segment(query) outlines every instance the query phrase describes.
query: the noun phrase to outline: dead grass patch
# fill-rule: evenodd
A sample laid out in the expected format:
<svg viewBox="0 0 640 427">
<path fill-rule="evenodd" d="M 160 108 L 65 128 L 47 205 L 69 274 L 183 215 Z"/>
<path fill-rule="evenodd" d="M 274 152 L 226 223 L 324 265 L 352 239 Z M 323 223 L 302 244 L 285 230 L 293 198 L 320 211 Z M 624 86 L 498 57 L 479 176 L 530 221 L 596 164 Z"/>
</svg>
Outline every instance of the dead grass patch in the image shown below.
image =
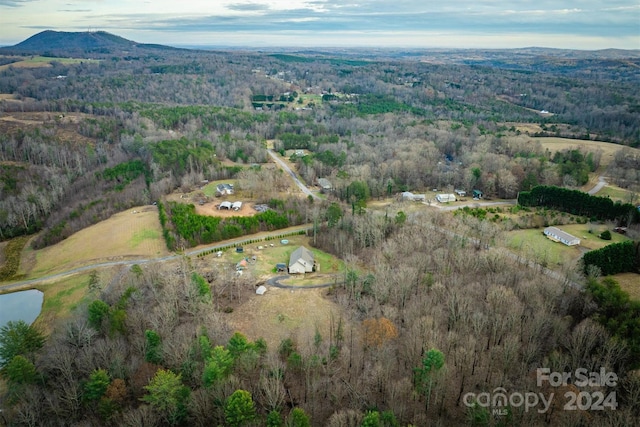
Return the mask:
<svg viewBox="0 0 640 427">
<path fill-rule="evenodd" d="M 264 338 L 269 348 L 276 349 L 283 339 L 291 338 L 302 348 L 310 348 L 313 344 L 316 328 L 325 341 L 329 341 L 331 320 L 336 326 L 339 319 L 342 319 L 346 338 L 352 327 L 348 323 L 342 307 L 327 298 L 327 289 L 284 289 L 268 287 L 268 291 L 263 295 L 253 295 L 228 315 L 227 320 L 232 328 L 243 333 L 251 340 Z"/>
<path fill-rule="evenodd" d="M 623 291 L 627 292 L 632 300 L 640 301 L 640 274 L 632 273 L 623 273 L 612 276 L 618 283 Z"/>
</svg>

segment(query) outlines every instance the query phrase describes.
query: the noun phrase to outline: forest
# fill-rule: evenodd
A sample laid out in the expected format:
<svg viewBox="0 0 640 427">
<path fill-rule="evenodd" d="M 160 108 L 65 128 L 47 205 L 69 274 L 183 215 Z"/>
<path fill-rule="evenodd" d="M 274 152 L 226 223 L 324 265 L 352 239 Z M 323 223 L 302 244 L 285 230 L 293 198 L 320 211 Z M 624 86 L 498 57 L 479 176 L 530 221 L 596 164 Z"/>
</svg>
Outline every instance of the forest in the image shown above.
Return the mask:
<svg viewBox="0 0 640 427">
<path fill-rule="evenodd" d="M 29 68 L 2 66 L 0 75 L 0 239 L 36 250 L 59 243 L 78 231 L 128 209 L 156 202 L 166 244 L 173 250 L 306 223 L 311 245 L 345 263 L 338 280 L 321 294 L 336 310 L 324 314 L 329 330 L 317 328 L 306 341 L 292 336 L 275 342 L 231 328 L 228 315 L 253 296 L 264 279 L 215 267 L 205 277 L 197 261 L 185 255 L 158 265 L 134 265 L 111 277 L 91 273 L 83 301 L 48 331 L 16 322 L 0 329 L 1 416 L 11 426 L 137 426 L 178 425 L 383 427 L 443 425 L 505 426 L 510 425 L 636 425 L 640 417 L 640 390 L 637 303 L 621 290 L 605 266 L 564 265 L 556 272 L 499 246 L 508 231 L 546 226 L 550 222 L 612 221 L 626 229 L 637 264 L 640 124 L 640 75 L 629 71 L 630 63 L 640 67 L 640 57 L 632 51 L 624 61 L 607 57 L 544 61 L 534 52 L 520 56 L 518 65 L 508 66 L 494 53 L 472 62 L 436 53 L 438 61 L 421 60 L 420 53 L 393 56 L 366 52 L 305 52 L 137 50 L 135 56 L 101 55 L 90 61 Z M 251 217 L 218 218 L 195 215 L 195 206 L 166 200 L 169 193 L 198 191 L 203 182 L 229 179 L 271 210 Z M 456 189 L 479 190 L 487 200 L 521 201 L 503 215 L 506 221 L 492 221 L 485 211 L 468 207 L 455 214 L 437 210 L 378 210 L 375 203 L 396 199 L 403 190 L 423 193 L 433 189 L 451 194 Z M 286 174 L 267 167 L 271 151 L 289 159 L 300 178 L 310 186 L 325 177 L 334 185 L 331 193 L 317 198 L 294 195 Z M 556 372 L 615 372 L 618 381 L 612 385 L 539 384 L 540 368 Z M 578 191 L 599 172 L 625 192 L 621 203 Z M 485 405 L 479 396 L 504 396 L 514 392 L 554 399 L 549 406 Z M 571 393 L 595 399 L 601 395 L 608 411 L 566 410 Z M 551 151 L 538 136 L 592 141 Z M 595 141 L 614 143 L 619 149 L 609 156 Z M 592 252 L 591 259 L 607 258 L 606 252 Z M 567 211 L 560 221 L 551 210 Z"/>
</svg>

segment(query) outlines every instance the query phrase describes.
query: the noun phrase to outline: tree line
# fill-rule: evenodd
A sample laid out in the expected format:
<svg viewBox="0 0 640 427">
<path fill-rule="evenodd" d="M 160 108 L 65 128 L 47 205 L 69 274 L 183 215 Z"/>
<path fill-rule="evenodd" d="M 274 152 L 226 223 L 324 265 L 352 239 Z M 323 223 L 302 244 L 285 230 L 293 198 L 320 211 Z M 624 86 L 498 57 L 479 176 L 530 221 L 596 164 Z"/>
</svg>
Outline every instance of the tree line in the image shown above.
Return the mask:
<svg viewBox="0 0 640 427">
<path fill-rule="evenodd" d="M 523 206 L 543 206 L 599 220 L 614 220 L 621 224 L 630 224 L 640 222 L 640 213 L 636 207 L 628 203 L 623 204 L 618 202 L 614 203 L 610 198 L 606 197 L 592 196 L 581 191 L 552 186 L 536 186 L 530 191 L 524 192 L 520 192 L 518 198 L 518 203 Z"/>
</svg>

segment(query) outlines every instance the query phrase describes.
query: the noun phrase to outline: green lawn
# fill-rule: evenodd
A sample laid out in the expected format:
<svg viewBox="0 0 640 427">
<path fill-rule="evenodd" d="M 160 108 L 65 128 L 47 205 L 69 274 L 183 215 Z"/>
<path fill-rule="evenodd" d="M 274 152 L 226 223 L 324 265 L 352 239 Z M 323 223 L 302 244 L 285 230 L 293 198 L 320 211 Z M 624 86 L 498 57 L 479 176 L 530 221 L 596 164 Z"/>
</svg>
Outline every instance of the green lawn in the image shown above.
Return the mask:
<svg viewBox="0 0 640 427">
<path fill-rule="evenodd" d="M 140 245 L 143 241 L 148 240 L 152 240 L 159 239 L 161 236 L 158 230 L 148 229 L 144 229 L 138 231 L 134 233 L 129 242 L 134 248 Z"/>
<path fill-rule="evenodd" d="M 507 246 L 511 249 L 521 254 L 526 258 L 539 263 L 550 268 L 569 264 L 581 256 L 581 251 L 577 246 L 569 247 L 561 243 L 552 241 L 543 235 L 543 229 L 528 229 L 509 232 L 507 234 Z"/>
<path fill-rule="evenodd" d="M 588 224 L 573 224 L 556 226 L 560 229 L 581 239 L 580 245 L 569 247 L 561 243 L 552 241 L 543 235 L 543 228 L 512 231 L 507 233 L 506 245 L 511 249 L 521 253 L 524 257 L 550 267 L 566 265 L 582 257 L 582 249 L 592 250 L 601 248 L 607 245 L 627 240 L 625 236 L 612 232 L 612 240 L 606 241 L 598 237 L 601 232 L 610 228 L 605 224 Z"/>
<path fill-rule="evenodd" d="M 218 183 L 219 184 L 227 183 L 233 185 L 237 184 L 235 179 L 225 179 L 227 180 L 222 180 L 212 181 L 208 183 L 203 187 L 202 188 L 202 192 L 208 197 L 214 197 L 216 193 Z"/>
<path fill-rule="evenodd" d="M 331 255 L 311 247 L 309 243 L 310 238 L 303 235 L 292 235 L 284 238 L 290 242 L 285 245 L 281 244 L 281 239 L 277 239 L 258 242 L 243 246 L 243 253 L 238 253 L 232 248 L 227 249 L 220 258 L 216 257 L 215 253 L 206 256 L 206 258 L 211 260 L 235 264 L 245 258 L 251 261 L 253 256 L 257 257 L 255 263 L 249 263 L 247 269 L 252 271 L 257 276 L 272 276 L 276 274 L 274 266 L 278 263 L 283 263 L 288 264 L 291 253 L 302 245 L 312 251 L 315 259 L 320 267 L 319 273 L 324 275 L 327 274 L 335 274 L 344 271 L 344 263 L 340 260 Z M 305 276 L 308 278 L 313 277 L 314 274 Z M 260 245 L 263 249 L 257 249 Z M 326 283 L 325 279 L 322 283 Z"/>
<path fill-rule="evenodd" d="M 600 190 L 596 195 L 600 197 L 608 197 L 615 201 L 619 201 L 623 203 L 629 203 L 632 199 L 633 194 L 627 190 L 618 187 L 612 186 L 606 186 Z M 639 198 L 636 196 L 636 200 Z"/>
<path fill-rule="evenodd" d="M 30 58 L 23 61 L 23 62 L 28 63 L 45 63 L 56 62 L 65 64 L 92 63 L 96 63 L 100 62 L 99 60 L 82 58 L 59 58 L 53 57 L 35 56 Z"/>
</svg>

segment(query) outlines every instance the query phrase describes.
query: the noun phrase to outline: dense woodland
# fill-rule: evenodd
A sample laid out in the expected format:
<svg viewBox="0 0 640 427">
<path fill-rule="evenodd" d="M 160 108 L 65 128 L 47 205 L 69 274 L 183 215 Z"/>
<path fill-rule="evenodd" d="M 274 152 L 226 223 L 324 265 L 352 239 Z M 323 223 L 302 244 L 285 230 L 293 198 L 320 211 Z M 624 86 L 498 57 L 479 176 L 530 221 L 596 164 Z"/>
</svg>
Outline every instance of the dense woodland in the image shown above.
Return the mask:
<svg viewBox="0 0 640 427">
<path fill-rule="evenodd" d="M 237 185 L 275 208 L 266 218 L 225 222 L 196 218 L 189 206 L 158 203 L 176 247 L 191 246 L 249 232 L 313 222 L 315 246 L 347 262 L 343 282 L 327 290 L 327 297 L 344 309 L 344 316 L 331 319 L 332 329 L 326 337 L 317 332 L 312 342 L 250 340 L 228 327 L 224 310 L 254 292 L 255 278 L 219 271 L 204 279 L 190 259 L 158 268 L 135 266 L 106 281 L 93 274 L 89 281 L 90 301 L 43 341 L 37 330 L 22 331 L 30 340 L 2 355 L 8 393 L 0 402 L 10 425 L 267 425 L 271 426 L 582 425 L 635 425 L 640 417 L 640 377 L 631 370 L 638 367 L 637 320 L 619 314 L 639 311 L 610 280 L 602 283 L 597 270 L 565 265 L 565 281 L 506 252 L 487 249 L 507 228 L 474 215 L 388 213 L 382 216 L 366 209 L 367 202 L 406 191 L 480 189 L 487 198 L 514 198 L 541 185 L 576 189 L 600 166 L 602 152 L 573 148 L 551 155 L 531 135 L 578 137 L 619 143 L 621 148 L 606 175 L 630 192 L 628 203 L 636 204 L 640 185 L 639 158 L 628 147 L 640 147 L 640 81 L 630 64 L 640 65 L 638 56 L 565 58 L 527 53 L 512 67 L 494 58 L 472 63 L 452 54 L 451 60 L 422 61 L 419 54 L 373 57 L 368 54 L 277 54 L 149 49 L 128 56 L 105 54 L 96 61 L 70 65 L 61 60 L 43 68 L 10 67 L 0 70 L 0 92 L 14 97 L 0 101 L 0 118 L 13 114 L 24 122 L 0 120 L 0 240 L 39 232 L 31 245 L 40 249 L 126 208 L 159 201 L 171 191 L 196 189 L 203 181 L 235 177 Z M 559 372 L 606 369 L 619 375 L 618 387 L 588 388 L 588 392 L 617 392 L 616 411 L 563 411 L 562 393 L 576 389 L 571 384 L 556 390 L 554 405 L 545 413 L 514 406 L 498 417 L 479 405 L 466 407 L 463 395 L 503 389 L 539 392 L 535 370 L 541 366 Z M 336 189 L 327 201 L 275 198 L 288 184 L 280 170 L 264 168 L 269 143 L 279 152 L 303 150 L 291 157 L 307 184 L 328 177 Z M 614 219 L 636 234 L 633 215 Z"/>
</svg>

